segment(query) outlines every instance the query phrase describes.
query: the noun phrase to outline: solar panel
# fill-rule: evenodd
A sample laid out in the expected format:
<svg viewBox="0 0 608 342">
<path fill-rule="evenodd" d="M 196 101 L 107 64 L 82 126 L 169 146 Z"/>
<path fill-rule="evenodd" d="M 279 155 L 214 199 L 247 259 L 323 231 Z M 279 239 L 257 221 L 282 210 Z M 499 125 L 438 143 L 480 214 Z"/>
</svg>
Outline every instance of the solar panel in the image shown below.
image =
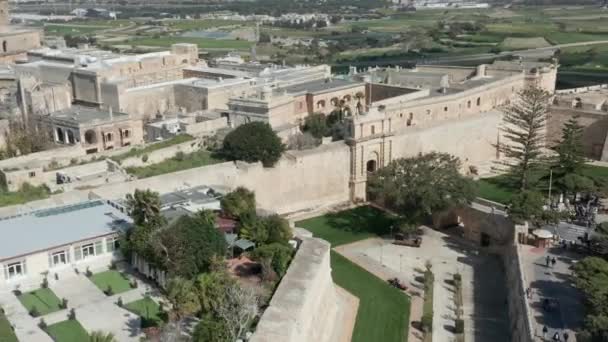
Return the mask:
<svg viewBox="0 0 608 342">
<path fill-rule="evenodd" d="M 103 201 L 97 200 L 96 201 L 92 201 L 70 205 L 59 207 L 41 210 L 34 212 L 35 217 L 46 217 L 65 213 L 72 212 L 85 209 L 103 205 Z"/>
</svg>

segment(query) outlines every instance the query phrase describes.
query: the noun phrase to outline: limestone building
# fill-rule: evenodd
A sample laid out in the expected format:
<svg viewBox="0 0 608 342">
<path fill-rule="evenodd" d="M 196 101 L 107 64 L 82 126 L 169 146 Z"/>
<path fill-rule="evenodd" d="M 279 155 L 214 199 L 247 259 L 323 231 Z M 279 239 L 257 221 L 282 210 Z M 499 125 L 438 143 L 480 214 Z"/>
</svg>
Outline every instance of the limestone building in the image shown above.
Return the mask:
<svg viewBox="0 0 608 342">
<path fill-rule="evenodd" d="M 23 59 L 28 50 L 38 48 L 41 46 L 42 32 L 36 29 L 13 26 L 10 25 L 10 17 L 9 4 L 8 0 L 0 0 L 0 63 L 11 63 L 18 59 Z"/>
</svg>

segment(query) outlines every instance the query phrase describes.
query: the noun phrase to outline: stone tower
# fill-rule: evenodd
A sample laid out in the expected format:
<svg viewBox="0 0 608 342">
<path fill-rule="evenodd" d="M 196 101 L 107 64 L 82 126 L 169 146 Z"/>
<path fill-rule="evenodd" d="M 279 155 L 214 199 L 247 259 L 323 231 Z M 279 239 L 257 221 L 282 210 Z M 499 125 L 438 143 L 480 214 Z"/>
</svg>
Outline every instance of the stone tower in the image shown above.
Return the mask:
<svg viewBox="0 0 608 342">
<path fill-rule="evenodd" d="M 8 0 L 0 0 L 0 28 L 3 29 L 7 27 L 10 23 L 9 3 Z"/>
</svg>

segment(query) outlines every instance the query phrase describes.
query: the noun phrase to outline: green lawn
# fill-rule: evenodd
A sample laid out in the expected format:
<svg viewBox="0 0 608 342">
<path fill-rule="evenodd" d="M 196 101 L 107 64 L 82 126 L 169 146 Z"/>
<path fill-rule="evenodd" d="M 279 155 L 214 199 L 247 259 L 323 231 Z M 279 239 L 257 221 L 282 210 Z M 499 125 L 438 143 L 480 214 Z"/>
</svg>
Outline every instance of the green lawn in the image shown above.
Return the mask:
<svg viewBox="0 0 608 342">
<path fill-rule="evenodd" d="M 105 291 L 111 286 L 113 293 L 116 294 L 128 291 L 131 289 L 129 280 L 124 278 L 121 273 L 115 270 L 106 271 L 94 274 L 89 278 L 100 290 Z"/>
<path fill-rule="evenodd" d="M 159 163 L 141 167 L 132 167 L 126 168 L 127 172 L 139 178 L 145 178 L 163 174 L 175 172 L 187 169 L 195 168 L 218 163 L 224 161 L 213 157 L 211 152 L 204 150 L 200 150 L 195 152 L 187 154 L 177 154 L 173 157 L 165 160 Z"/>
<path fill-rule="evenodd" d="M 512 196 L 516 194 L 518 190 L 506 176 L 502 175 L 494 177 L 481 179 L 476 182 L 478 187 L 478 196 L 485 199 L 504 204 L 508 204 Z M 608 168 L 606 167 L 590 165 L 585 165 L 581 172 L 583 175 L 593 179 L 598 183 L 603 184 L 608 184 Z M 548 182 L 549 170 L 535 173 L 532 178 L 536 180 L 536 184 L 535 188 L 542 193 L 547 193 L 549 180 Z"/>
<path fill-rule="evenodd" d="M 14 333 L 13 331 L 10 323 L 7 319 L 4 314 L 0 312 L 0 341 L 5 342 L 18 342 L 17 338 Z"/>
<path fill-rule="evenodd" d="M 240 21 L 236 20 L 212 19 L 201 19 L 197 20 L 179 20 L 163 21 L 174 28 L 182 30 L 197 30 L 215 28 L 230 26 L 245 26 L 249 24 L 253 24 L 253 22 Z"/>
<path fill-rule="evenodd" d="M 197 44 L 200 49 L 206 49 L 249 50 L 252 44 L 252 42 L 241 40 L 225 40 L 205 38 L 183 37 L 161 37 L 157 38 L 151 37 L 141 38 L 128 41 L 128 44 L 135 46 L 152 46 L 167 47 L 177 43 L 188 43 Z M 121 42 L 120 44 L 125 44 Z"/>
<path fill-rule="evenodd" d="M 360 299 L 358 311 L 352 341 L 357 342 L 377 341 L 390 342 L 402 342 L 407 340 L 410 302 L 409 298 L 400 291 L 390 286 L 385 282 L 347 259 L 338 253 L 331 251 L 332 276 L 335 283 L 344 288 Z M 369 206 L 365 206 L 326 215 L 298 222 L 296 226 L 308 229 L 317 237 L 327 240 L 334 246 L 345 244 L 388 232 L 394 220 L 379 210 Z"/>
<path fill-rule="evenodd" d="M 89 340 L 89 336 L 87 332 L 77 320 L 68 320 L 50 325 L 46 328 L 47 333 L 57 342 L 83 342 Z M 101 316 L 100 319 L 104 319 Z"/>
<path fill-rule="evenodd" d="M 385 282 L 350 261 L 338 253 L 332 251 L 331 258 L 332 275 L 334 282 L 360 299 L 356 322 L 353 334 L 352 342 L 382 341 L 387 342 L 402 342 L 407 340 L 410 305 L 409 297 L 405 295 L 400 291 L 390 286 Z"/>
<path fill-rule="evenodd" d="M 332 246 L 336 246 L 353 242 L 375 236 L 390 233 L 390 225 L 394 224 L 395 219 L 389 216 L 385 213 L 375 208 L 368 206 L 363 206 L 348 210 L 337 213 L 333 213 L 297 222 L 296 226 L 304 228 L 312 232 L 315 236 L 330 242 Z"/>
<path fill-rule="evenodd" d="M 160 306 L 155 301 L 148 297 L 144 298 L 124 305 L 124 308 L 136 314 L 141 317 L 142 321 L 141 326 L 143 328 L 155 326 L 160 326 L 164 323 L 166 316 L 160 310 Z"/>
<path fill-rule="evenodd" d="M 43 315 L 57 311 L 61 310 L 60 305 L 61 301 L 53 292 L 53 291 L 47 288 L 41 288 L 31 292 L 23 293 L 18 297 L 19 300 L 27 310 L 29 312 L 35 307 L 39 314 Z"/>
</svg>

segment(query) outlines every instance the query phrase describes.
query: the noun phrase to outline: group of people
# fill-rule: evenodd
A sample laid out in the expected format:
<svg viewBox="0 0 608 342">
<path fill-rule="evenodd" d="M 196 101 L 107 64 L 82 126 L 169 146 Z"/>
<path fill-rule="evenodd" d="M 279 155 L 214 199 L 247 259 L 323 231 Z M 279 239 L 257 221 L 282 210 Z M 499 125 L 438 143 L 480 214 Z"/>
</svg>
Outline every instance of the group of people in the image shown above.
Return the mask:
<svg viewBox="0 0 608 342">
<path fill-rule="evenodd" d="M 551 258 L 548 254 L 546 257 L 546 266 L 549 267 L 554 267 L 557 261 L 555 257 L 553 257 Z"/>
<path fill-rule="evenodd" d="M 560 333 L 556 331 L 553 335 L 552 338 L 553 341 L 562 341 L 562 337 L 563 335 L 563 341 L 566 342 L 568 341 L 569 337 L 569 335 L 567 331 L 564 331 L 562 335 L 559 334 Z M 543 329 L 543 340 L 547 340 L 548 329 L 547 326 L 544 326 Z"/>
</svg>

